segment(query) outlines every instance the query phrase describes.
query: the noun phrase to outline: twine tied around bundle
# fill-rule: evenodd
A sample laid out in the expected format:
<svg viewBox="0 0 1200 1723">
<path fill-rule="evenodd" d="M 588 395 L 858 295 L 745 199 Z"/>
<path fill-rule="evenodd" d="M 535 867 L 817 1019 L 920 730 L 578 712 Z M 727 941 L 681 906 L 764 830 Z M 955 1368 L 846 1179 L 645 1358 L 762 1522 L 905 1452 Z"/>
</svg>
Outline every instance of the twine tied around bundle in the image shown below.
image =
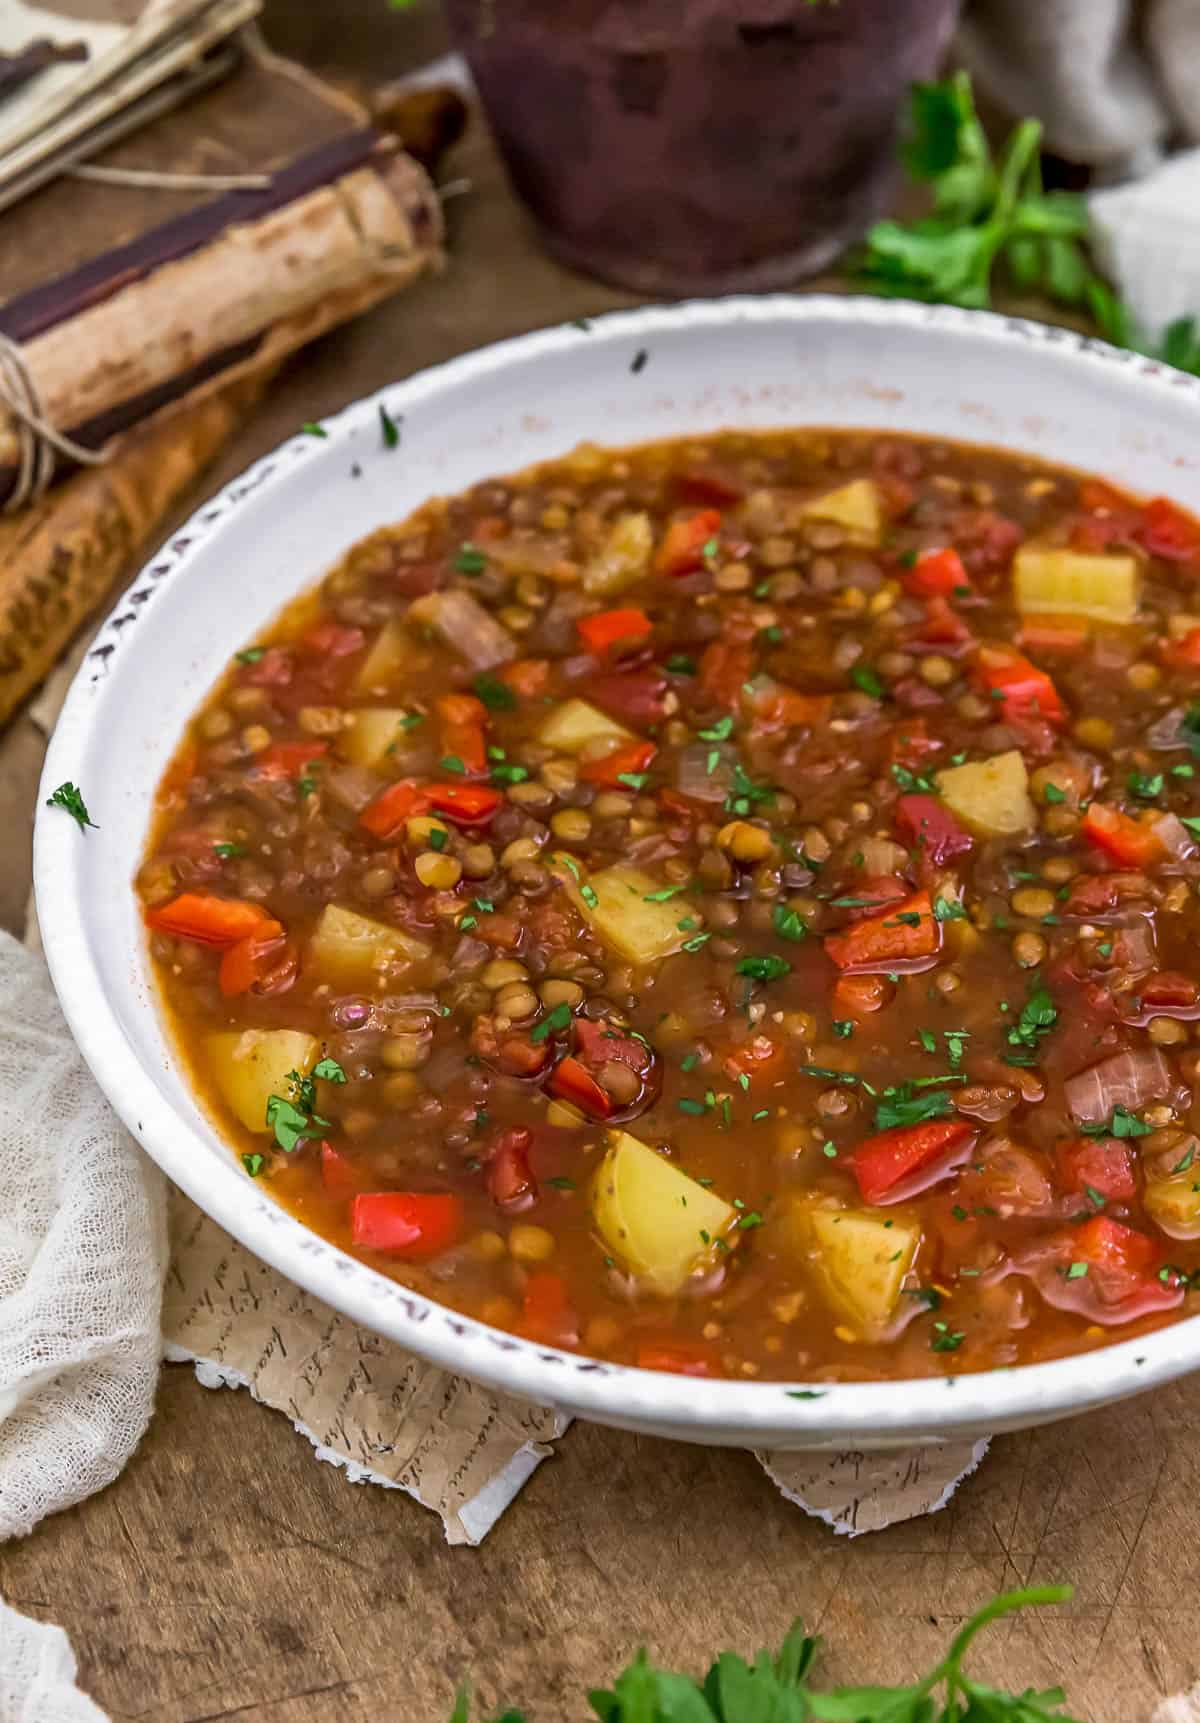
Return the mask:
<svg viewBox="0 0 1200 1723">
<path fill-rule="evenodd" d="M 42 495 L 53 480 L 57 454 L 84 466 L 100 466 L 109 459 L 109 448 L 93 449 L 85 446 L 56 428 L 46 417 L 37 387 L 21 345 L 0 332 L 0 403 L 12 414 L 18 441 L 17 471 L 12 490 L 4 504 L 4 512 L 13 512 Z"/>
</svg>

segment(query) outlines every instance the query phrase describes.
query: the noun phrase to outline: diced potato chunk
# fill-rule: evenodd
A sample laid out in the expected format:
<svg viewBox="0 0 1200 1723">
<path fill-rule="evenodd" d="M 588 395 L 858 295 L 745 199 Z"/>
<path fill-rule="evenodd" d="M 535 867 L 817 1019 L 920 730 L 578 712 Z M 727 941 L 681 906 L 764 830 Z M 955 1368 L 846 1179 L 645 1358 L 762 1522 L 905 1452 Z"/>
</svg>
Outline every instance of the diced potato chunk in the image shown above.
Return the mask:
<svg viewBox="0 0 1200 1723">
<path fill-rule="evenodd" d="M 710 1262 L 717 1243 L 736 1223 L 736 1212 L 731 1206 L 639 1140 L 626 1132 L 614 1132 L 591 1189 L 594 1221 L 610 1252 L 628 1269 L 664 1296 L 675 1293 L 693 1270 Z"/>
<path fill-rule="evenodd" d="M 317 1060 L 320 1045 L 314 1036 L 297 1030 L 249 1030 L 213 1034 L 207 1041 L 210 1068 L 219 1092 L 243 1125 L 255 1132 L 270 1131 L 266 1118 L 268 1099 L 274 1094 L 291 1100 L 294 1085 L 288 1080 L 291 1072 L 306 1077 Z"/>
<path fill-rule="evenodd" d="M 418 644 L 409 630 L 397 619 L 393 618 L 384 625 L 357 674 L 352 685 L 355 690 L 363 692 L 394 687 L 413 667 L 420 655 Z"/>
<path fill-rule="evenodd" d="M 876 1337 L 896 1315 L 905 1277 L 913 1265 L 921 1237 L 919 1225 L 892 1208 L 885 1211 L 840 1207 L 834 1199 L 805 1199 L 792 1210 L 792 1234 L 827 1305 L 863 1338 Z"/>
<path fill-rule="evenodd" d="M 1111 623 L 1129 623 L 1136 617 L 1139 592 L 1139 567 L 1132 554 L 1084 553 L 1068 549 L 1048 549 L 1029 544 L 1018 551 L 1013 564 L 1014 594 L 1017 607 L 1024 615 L 1049 614 L 1084 617 Z"/>
<path fill-rule="evenodd" d="M 660 901 L 651 900 L 663 891 L 662 881 L 639 869 L 617 864 L 590 875 L 585 881 L 565 863 L 554 868 L 585 919 L 601 939 L 626 960 L 644 967 L 680 950 L 699 926 L 698 911 L 685 897 L 675 895 Z"/>
<path fill-rule="evenodd" d="M 879 492 L 873 481 L 864 478 L 856 480 L 806 502 L 800 510 L 801 516 L 842 525 L 860 544 L 877 544 L 880 539 L 883 521 Z"/>
<path fill-rule="evenodd" d="M 410 714 L 402 708 L 365 708 L 349 713 L 349 722 L 339 738 L 338 749 L 348 759 L 360 765 L 375 768 L 400 759 L 409 730 L 404 727 Z"/>
<path fill-rule="evenodd" d="M 653 548 L 653 529 L 648 515 L 643 512 L 623 514 L 615 521 L 602 545 L 586 564 L 583 574 L 583 588 L 592 595 L 612 596 L 638 581 L 647 573 Z"/>
<path fill-rule="evenodd" d="M 1190 1240 L 1200 1237 L 1200 1181 L 1190 1169 L 1181 1174 L 1147 1181 L 1144 1191 L 1145 1208 L 1157 1225 L 1172 1238 Z"/>
<path fill-rule="evenodd" d="M 309 942 L 307 964 L 337 984 L 365 985 L 400 968 L 429 957 L 430 947 L 407 933 L 336 905 L 328 905 L 323 911 Z"/>
<path fill-rule="evenodd" d="M 1013 750 L 987 760 L 944 769 L 935 775 L 945 805 L 972 831 L 981 836 L 1010 836 L 1033 830 L 1036 814 L 1028 789 L 1028 772 L 1020 751 Z"/>
<path fill-rule="evenodd" d="M 544 745 L 568 754 L 577 755 L 595 743 L 608 742 L 615 746 L 636 740 L 632 732 L 598 708 L 581 699 L 570 699 L 553 709 L 541 727 L 538 738 Z"/>
</svg>

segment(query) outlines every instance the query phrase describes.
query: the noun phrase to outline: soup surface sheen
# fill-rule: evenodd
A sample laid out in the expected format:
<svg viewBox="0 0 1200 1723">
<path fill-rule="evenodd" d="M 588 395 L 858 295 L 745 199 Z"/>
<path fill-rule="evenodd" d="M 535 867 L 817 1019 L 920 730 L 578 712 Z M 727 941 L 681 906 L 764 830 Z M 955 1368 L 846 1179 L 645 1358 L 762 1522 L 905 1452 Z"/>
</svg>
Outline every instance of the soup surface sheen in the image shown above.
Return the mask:
<svg viewBox="0 0 1200 1723">
<path fill-rule="evenodd" d="M 579 452 L 424 508 L 368 539 L 229 666 L 171 763 L 139 885 L 162 993 L 194 1079 L 246 1168 L 305 1223 L 372 1265 L 460 1310 L 543 1343 L 688 1374 L 818 1381 L 957 1373 L 1044 1359 L 1140 1332 L 1193 1308 L 1200 1263 L 1200 985 L 1200 524 L 1162 498 L 1143 504 L 1100 483 L 994 451 L 872 434 L 798 430 Z"/>
</svg>

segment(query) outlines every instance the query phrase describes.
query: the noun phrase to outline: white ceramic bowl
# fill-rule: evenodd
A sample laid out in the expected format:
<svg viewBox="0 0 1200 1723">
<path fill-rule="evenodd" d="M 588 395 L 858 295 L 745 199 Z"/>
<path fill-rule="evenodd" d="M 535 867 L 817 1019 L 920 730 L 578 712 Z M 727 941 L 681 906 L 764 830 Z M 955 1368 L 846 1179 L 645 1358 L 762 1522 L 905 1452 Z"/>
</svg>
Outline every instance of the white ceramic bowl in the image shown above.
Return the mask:
<svg viewBox="0 0 1200 1723">
<path fill-rule="evenodd" d="M 131 881 L 144 843 L 154 787 L 184 725 L 232 654 L 357 539 L 426 499 L 564 452 L 585 438 L 616 445 L 694 431 L 798 424 L 873 427 L 985 442 L 1066 462 L 1200 509 L 1200 381 L 1062 330 L 986 315 L 859 298 L 767 297 L 638 310 L 505 342 L 387 388 L 329 421 L 327 440 L 298 434 L 207 503 L 140 574 L 103 627 L 72 688 L 48 755 L 41 799 L 65 779 L 80 785 L 99 829 L 84 834 L 59 810 L 38 810 L 35 867 L 41 927 L 57 992 L 82 1051 L 113 1106 L 157 1162 L 201 1207 L 263 1259 L 358 1322 L 457 1372 L 603 1422 L 700 1441 L 771 1447 L 880 1447 L 974 1435 L 1043 1422 L 1132 1394 L 1200 1365 L 1200 1317 L 1075 1358 L 1018 1369 L 917 1381 L 828 1385 L 809 1398 L 782 1384 L 688 1379 L 588 1360 L 499 1333 L 411 1293 L 312 1235 L 249 1179 L 194 1100 L 162 1031 Z M 380 404 L 402 428 L 400 447 L 388 451 L 380 435 Z"/>
</svg>

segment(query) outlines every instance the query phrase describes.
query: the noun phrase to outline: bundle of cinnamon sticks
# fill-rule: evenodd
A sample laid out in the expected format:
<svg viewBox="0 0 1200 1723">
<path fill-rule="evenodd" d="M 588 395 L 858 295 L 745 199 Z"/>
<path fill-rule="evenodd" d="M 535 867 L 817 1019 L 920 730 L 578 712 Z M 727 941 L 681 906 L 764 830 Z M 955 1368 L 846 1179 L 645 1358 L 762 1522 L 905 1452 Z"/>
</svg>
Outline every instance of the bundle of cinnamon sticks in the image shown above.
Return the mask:
<svg viewBox="0 0 1200 1723">
<path fill-rule="evenodd" d="M 353 102 L 288 63 L 255 48 L 226 82 L 99 157 L 118 183 L 84 184 L 61 178 L 0 217 L 0 335 L 15 345 L 42 418 L 86 450 L 102 451 L 101 464 L 77 467 L 57 456 L 55 482 L 43 495 L 0 519 L 0 725 L 40 681 L 86 616 L 96 609 L 182 493 L 240 423 L 288 353 L 397 290 L 441 260 L 440 203 L 426 171 Z M 0 503 L 12 496 L 29 436 L 18 412 L 0 396 Z M 214 174 L 253 183 L 213 194 L 201 183 Z M 124 176 L 132 171 L 167 177 L 142 189 Z"/>
</svg>

